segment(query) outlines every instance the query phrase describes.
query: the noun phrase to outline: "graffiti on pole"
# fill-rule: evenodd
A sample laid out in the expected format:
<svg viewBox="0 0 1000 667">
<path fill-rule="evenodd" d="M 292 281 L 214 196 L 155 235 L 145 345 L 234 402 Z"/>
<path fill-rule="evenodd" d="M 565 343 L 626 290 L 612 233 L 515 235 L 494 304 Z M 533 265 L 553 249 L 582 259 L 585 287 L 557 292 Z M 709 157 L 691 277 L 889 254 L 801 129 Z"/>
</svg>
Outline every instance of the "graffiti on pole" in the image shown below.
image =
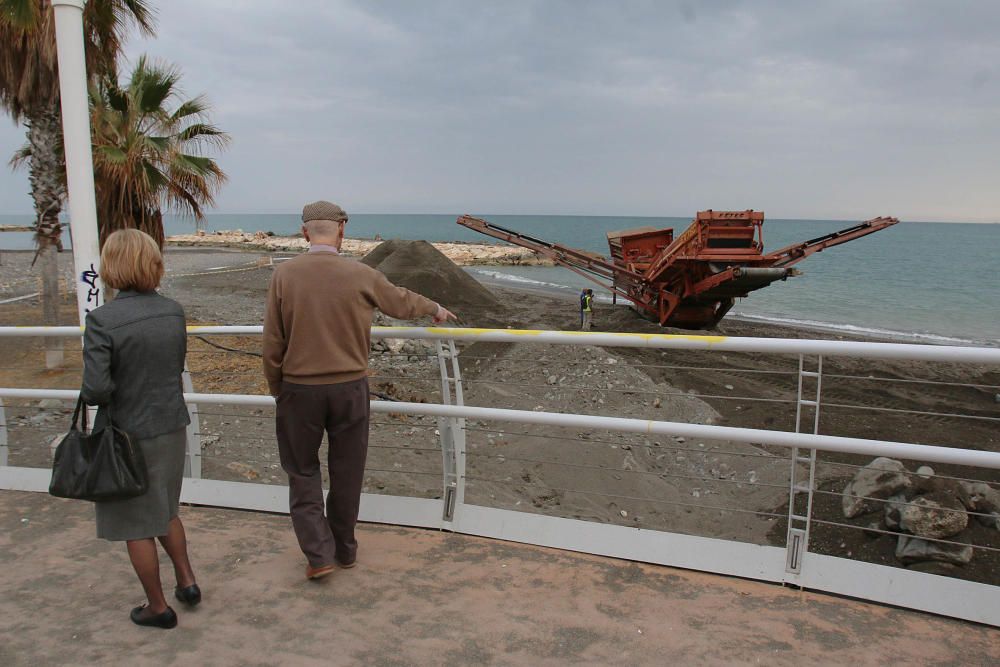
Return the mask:
<svg viewBox="0 0 1000 667">
<path fill-rule="evenodd" d="M 87 270 L 82 272 L 81 279 L 85 286 L 86 291 L 86 305 L 84 309 L 84 313 L 89 313 L 100 305 L 100 290 L 97 285 L 99 275 L 92 262 Z"/>
</svg>

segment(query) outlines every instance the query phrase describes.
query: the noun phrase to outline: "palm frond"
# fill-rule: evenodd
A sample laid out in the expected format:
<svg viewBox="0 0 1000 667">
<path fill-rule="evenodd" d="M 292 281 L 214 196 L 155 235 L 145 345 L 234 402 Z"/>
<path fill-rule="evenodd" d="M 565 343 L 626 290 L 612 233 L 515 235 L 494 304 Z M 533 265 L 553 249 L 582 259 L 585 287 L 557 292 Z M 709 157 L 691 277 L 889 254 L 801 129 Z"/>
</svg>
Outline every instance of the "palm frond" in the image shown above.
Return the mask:
<svg viewBox="0 0 1000 667">
<path fill-rule="evenodd" d="M 162 239 L 162 210 L 201 218 L 205 207 L 214 205 L 214 196 L 226 179 L 225 173 L 213 158 L 201 154 L 203 148 L 221 148 L 228 144 L 229 136 L 206 119 L 210 108 L 206 98 L 178 99 L 180 72 L 167 63 L 155 63 L 142 55 L 133 66 L 130 78 L 122 83 L 110 78 L 101 82 L 91 94 L 91 119 L 94 136 L 94 157 L 99 217 L 102 221 L 102 233 L 123 226 L 133 226 L 153 233 L 155 238 Z"/>
<path fill-rule="evenodd" d="M 30 143 L 26 143 L 14 152 L 8 163 L 12 170 L 17 170 L 26 166 L 32 155 L 32 147 Z"/>
<path fill-rule="evenodd" d="M 197 96 L 180 104 L 170 117 L 171 122 L 176 122 L 192 118 L 201 119 L 208 110 L 209 106 L 204 96 Z"/>
<path fill-rule="evenodd" d="M 35 0 L 0 0 L 0 24 L 6 24 L 18 30 L 27 31 L 35 29 L 39 24 L 41 16 L 41 5 Z"/>
<path fill-rule="evenodd" d="M 224 148 L 230 144 L 231 137 L 219 128 L 213 125 L 205 123 L 196 123 L 190 125 L 178 132 L 176 136 L 177 140 L 183 144 L 187 145 L 192 143 L 196 145 L 207 144 L 215 148 L 220 149 Z"/>
<path fill-rule="evenodd" d="M 95 148 L 95 154 L 100 154 L 96 159 L 105 159 L 111 164 L 123 164 L 127 162 L 128 157 L 125 151 L 116 146 L 102 145 Z"/>
</svg>

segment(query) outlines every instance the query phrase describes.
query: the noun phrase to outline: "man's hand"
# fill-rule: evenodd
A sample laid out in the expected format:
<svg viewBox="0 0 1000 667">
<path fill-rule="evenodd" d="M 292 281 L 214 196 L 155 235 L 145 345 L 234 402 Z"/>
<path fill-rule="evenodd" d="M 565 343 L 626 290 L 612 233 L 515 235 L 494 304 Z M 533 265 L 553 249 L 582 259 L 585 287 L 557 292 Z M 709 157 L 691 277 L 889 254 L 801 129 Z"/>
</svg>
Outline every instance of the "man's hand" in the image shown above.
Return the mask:
<svg viewBox="0 0 1000 667">
<path fill-rule="evenodd" d="M 432 320 L 434 324 L 450 321 L 457 321 L 458 319 L 456 315 L 439 304 L 437 313 L 433 316 Z"/>
</svg>

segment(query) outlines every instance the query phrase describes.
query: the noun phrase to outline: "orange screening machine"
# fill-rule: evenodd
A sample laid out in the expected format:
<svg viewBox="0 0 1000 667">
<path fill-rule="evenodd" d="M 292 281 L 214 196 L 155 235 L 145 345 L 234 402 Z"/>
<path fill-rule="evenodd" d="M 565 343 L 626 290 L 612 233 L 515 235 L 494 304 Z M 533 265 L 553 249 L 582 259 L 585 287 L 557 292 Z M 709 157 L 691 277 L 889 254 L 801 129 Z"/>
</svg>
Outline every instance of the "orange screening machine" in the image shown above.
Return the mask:
<svg viewBox="0 0 1000 667">
<path fill-rule="evenodd" d="M 896 218 L 879 217 L 848 228 L 764 254 L 762 236 L 764 213 L 757 211 L 708 211 L 700 211 L 690 226 L 675 239 L 672 229 L 643 228 L 607 232 L 611 258 L 541 240 L 468 215 L 458 218 L 458 224 L 482 233 L 532 250 L 577 273 L 607 290 L 632 302 L 639 313 L 661 325 L 692 329 L 711 328 L 721 320 L 734 304 L 737 297 L 746 297 L 750 292 L 801 273 L 790 267 L 811 254 L 884 229 L 899 222 Z"/>
</svg>

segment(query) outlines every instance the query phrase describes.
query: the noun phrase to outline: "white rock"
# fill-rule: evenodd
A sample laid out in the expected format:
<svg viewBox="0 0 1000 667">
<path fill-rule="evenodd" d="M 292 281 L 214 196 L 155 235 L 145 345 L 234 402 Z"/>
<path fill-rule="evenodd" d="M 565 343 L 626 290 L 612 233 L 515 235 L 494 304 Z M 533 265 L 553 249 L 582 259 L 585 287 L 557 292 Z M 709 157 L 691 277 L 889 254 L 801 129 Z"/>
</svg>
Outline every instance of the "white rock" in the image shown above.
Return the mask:
<svg viewBox="0 0 1000 667">
<path fill-rule="evenodd" d="M 923 479 L 928 479 L 934 476 L 935 473 L 933 469 L 929 466 L 924 465 L 917 468 L 916 475 Z"/>
</svg>

